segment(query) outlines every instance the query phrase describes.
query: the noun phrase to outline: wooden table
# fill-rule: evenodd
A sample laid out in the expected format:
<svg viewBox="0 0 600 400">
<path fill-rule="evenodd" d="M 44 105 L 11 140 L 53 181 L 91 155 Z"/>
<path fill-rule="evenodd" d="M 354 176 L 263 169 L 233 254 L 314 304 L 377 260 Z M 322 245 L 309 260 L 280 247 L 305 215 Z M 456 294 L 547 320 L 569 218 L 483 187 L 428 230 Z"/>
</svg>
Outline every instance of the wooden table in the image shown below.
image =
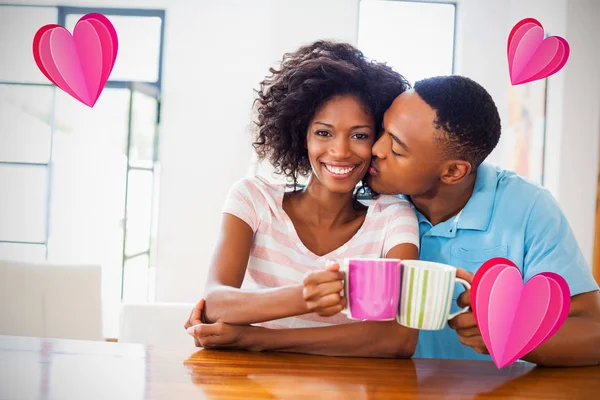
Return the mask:
<svg viewBox="0 0 600 400">
<path fill-rule="evenodd" d="M 286 354 L 199 350 L 193 347 L 176 349 L 129 344 L 0 336 L 0 400 L 39 399 L 115 400 L 158 399 L 266 399 L 285 398 L 334 399 L 470 399 L 474 398 L 549 399 L 600 399 L 600 367 L 557 369 L 538 368 L 528 363 L 516 363 L 500 371 L 490 362 L 415 359 L 411 360 L 353 359 Z"/>
</svg>

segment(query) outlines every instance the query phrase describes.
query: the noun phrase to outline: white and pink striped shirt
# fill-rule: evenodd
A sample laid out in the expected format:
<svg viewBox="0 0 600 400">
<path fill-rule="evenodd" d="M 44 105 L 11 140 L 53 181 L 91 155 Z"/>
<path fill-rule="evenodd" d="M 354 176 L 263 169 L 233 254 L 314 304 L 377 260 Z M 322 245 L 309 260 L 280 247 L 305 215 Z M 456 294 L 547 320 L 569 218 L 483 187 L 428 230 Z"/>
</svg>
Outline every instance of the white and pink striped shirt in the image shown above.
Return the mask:
<svg viewBox="0 0 600 400">
<path fill-rule="evenodd" d="M 419 232 L 416 214 L 407 201 L 393 196 L 381 195 L 378 199 L 371 201 L 363 225 L 348 242 L 327 254 L 318 256 L 305 247 L 299 237 L 291 220 L 282 208 L 283 200 L 287 185 L 271 183 L 258 176 L 240 180 L 231 188 L 222 212 L 231 214 L 246 222 L 255 233 L 242 289 L 257 289 L 279 287 L 301 283 L 308 272 L 322 270 L 328 260 L 347 258 L 384 258 L 388 251 L 399 244 L 410 243 L 419 246 Z M 314 314 L 285 318 L 258 325 L 273 328 L 299 328 L 325 326 L 353 322 L 340 313 L 327 319 Z"/>
</svg>

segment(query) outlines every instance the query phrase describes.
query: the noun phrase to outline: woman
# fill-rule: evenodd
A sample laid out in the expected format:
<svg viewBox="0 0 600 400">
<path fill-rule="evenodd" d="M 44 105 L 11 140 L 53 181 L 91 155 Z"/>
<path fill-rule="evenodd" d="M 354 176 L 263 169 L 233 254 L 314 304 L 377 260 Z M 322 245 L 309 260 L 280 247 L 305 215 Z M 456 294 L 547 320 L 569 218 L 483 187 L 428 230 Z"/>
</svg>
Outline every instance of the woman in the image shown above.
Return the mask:
<svg viewBox="0 0 600 400">
<path fill-rule="evenodd" d="M 299 352 L 326 355 L 392 357 L 411 357 L 416 345 L 418 332 L 399 325 L 395 321 L 354 323 L 338 312 L 346 305 L 341 293 L 339 265 L 324 268 L 328 260 L 349 257 L 382 257 L 406 259 L 418 259 L 418 223 L 414 212 L 406 201 L 382 195 L 367 208 L 356 200 L 356 189 L 370 166 L 372 148 L 385 111 L 396 97 L 410 86 L 404 78 L 386 65 L 367 60 L 360 51 L 350 45 L 320 41 L 284 56 L 279 70 L 271 69 L 273 75 L 261 83 L 256 103 L 258 135 L 254 145 L 259 157 L 268 159 L 278 171 L 295 183 L 289 191 L 284 184 L 272 184 L 259 177 L 243 179 L 232 188 L 225 204 L 220 234 L 210 269 L 206 291 L 206 301 L 199 303 L 185 327 L 197 323 L 202 308 L 204 323 L 188 330 L 203 347 L 228 347 Z M 309 176 L 306 187 L 296 190 L 299 176 Z"/>
</svg>

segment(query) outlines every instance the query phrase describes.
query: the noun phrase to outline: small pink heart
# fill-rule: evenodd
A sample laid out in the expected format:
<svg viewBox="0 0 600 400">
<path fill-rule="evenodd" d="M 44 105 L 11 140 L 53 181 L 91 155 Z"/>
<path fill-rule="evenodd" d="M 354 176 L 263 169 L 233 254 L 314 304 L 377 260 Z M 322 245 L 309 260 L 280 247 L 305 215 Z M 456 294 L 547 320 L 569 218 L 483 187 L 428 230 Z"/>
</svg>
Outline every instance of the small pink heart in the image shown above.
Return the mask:
<svg viewBox="0 0 600 400">
<path fill-rule="evenodd" d="M 104 15 L 97 13 L 91 13 L 83 16 L 77 23 L 72 35 L 62 26 L 53 24 L 44 26 L 36 32 L 33 42 L 33 53 L 36 64 L 43 74 L 58 87 L 76 99 L 92 108 L 100 95 L 109 77 L 116 60 L 118 49 L 118 37 L 112 24 Z"/>
<path fill-rule="evenodd" d="M 507 46 L 507 53 L 510 77 L 512 85 L 517 85 L 544 78 L 552 75 L 560 70 L 566 63 L 569 57 L 570 49 L 568 42 L 563 37 L 553 36 L 544 39 L 544 31 L 542 25 L 536 20 L 532 18 L 527 18 L 518 22 L 512 29 L 509 35 Z"/>
<path fill-rule="evenodd" d="M 554 273 L 541 273 L 534 276 L 525 285 L 520 271 L 516 265 L 509 260 L 502 258 L 495 258 L 485 262 L 475 275 L 472 283 L 471 294 L 472 310 L 483 339 L 491 356 L 498 368 L 503 368 L 527 354 L 543 343 L 557 331 L 567 318 L 570 306 L 570 291 L 565 279 Z"/>
</svg>

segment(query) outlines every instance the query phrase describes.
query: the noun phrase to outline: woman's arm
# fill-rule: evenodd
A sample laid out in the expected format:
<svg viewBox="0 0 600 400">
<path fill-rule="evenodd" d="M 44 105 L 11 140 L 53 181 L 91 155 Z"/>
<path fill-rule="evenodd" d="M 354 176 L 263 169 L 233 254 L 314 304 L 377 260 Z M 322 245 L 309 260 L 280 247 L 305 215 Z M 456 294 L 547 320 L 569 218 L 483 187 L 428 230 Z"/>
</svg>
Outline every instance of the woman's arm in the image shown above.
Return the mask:
<svg viewBox="0 0 600 400">
<path fill-rule="evenodd" d="M 394 321 L 374 322 L 361 322 L 321 328 L 274 330 L 258 330 L 254 332 L 257 336 L 252 344 L 261 350 L 273 350 L 314 354 L 344 356 L 396 357 L 407 358 L 412 356 L 416 348 L 418 337 L 418 330 L 411 329 L 403 326 Z M 322 302 L 318 312 L 323 315 L 330 315 L 336 311 L 345 304 L 346 300 L 341 297 L 338 304 L 333 304 L 337 298 L 335 293 L 328 293 L 329 287 L 333 291 L 338 290 L 341 282 L 321 282 L 313 287 L 305 287 L 305 293 L 318 293 Z M 409 259 L 417 259 L 419 254 L 416 246 L 412 244 L 401 244 L 395 246 L 386 254 L 386 258 Z M 309 294 L 307 302 L 311 300 Z"/>
<path fill-rule="evenodd" d="M 289 329 L 268 329 L 250 326 L 233 326 L 221 323 L 209 325 L 200 324 L 190 328 L 189 332 L 196 338 L 201 346 L 208 348 L 233 348 L 263 351 L 279 351 L 334 356 L 383 357 L 408 358 L 414 354 L 418 338 L 418 330 L 407 328 L 393 321 L 371 322 L 359 322 L 328 327 Z M 418 252 L 416 246 L 409 244 L 401 244 L 388 251 L 387 258 L 413 259 L 417 258 Z M 311 290 L 330 300 L 335 299 L 334 293 L 328 293 L 323 287 L 336 291 L 338 287 L 330 284 L 336 281 L 320 282 L 321 288 L 316 287 Z M 327 303 L 322 309 L 329 313 L 337 306 Z"/>
<path fill-rule="evenodd" d="M 231 324 L 247 325 L 302 314 L 309 312 L 302 295 L 303 288 L 301 284 L 276 288 L 253 290 L 240 290 L 246 270 L 254 235 L 249 225 L 237 217 L 224 212 L 219 236 L 210 268 L 206 288 L 204 315 L 204 322 L 215 322 L 219 321 Z"/>
<path fill-rule="evenodd" d="M 201 324 L 190 327 L 188 331 L 197 341 L 196 345 L 209 349 L 241 349 L 255 351 L 275 351 L 330 356 L 359 357 L 394 358 L 410 358 L 414 354 L 418 338 L 418 331 L 398 324 L 394 321 L 369 321 L 324 327 L 310 328 L 272 329 L 254 326 L 238 326 L 221 323 L 209 324 Z"/>
</svg>

